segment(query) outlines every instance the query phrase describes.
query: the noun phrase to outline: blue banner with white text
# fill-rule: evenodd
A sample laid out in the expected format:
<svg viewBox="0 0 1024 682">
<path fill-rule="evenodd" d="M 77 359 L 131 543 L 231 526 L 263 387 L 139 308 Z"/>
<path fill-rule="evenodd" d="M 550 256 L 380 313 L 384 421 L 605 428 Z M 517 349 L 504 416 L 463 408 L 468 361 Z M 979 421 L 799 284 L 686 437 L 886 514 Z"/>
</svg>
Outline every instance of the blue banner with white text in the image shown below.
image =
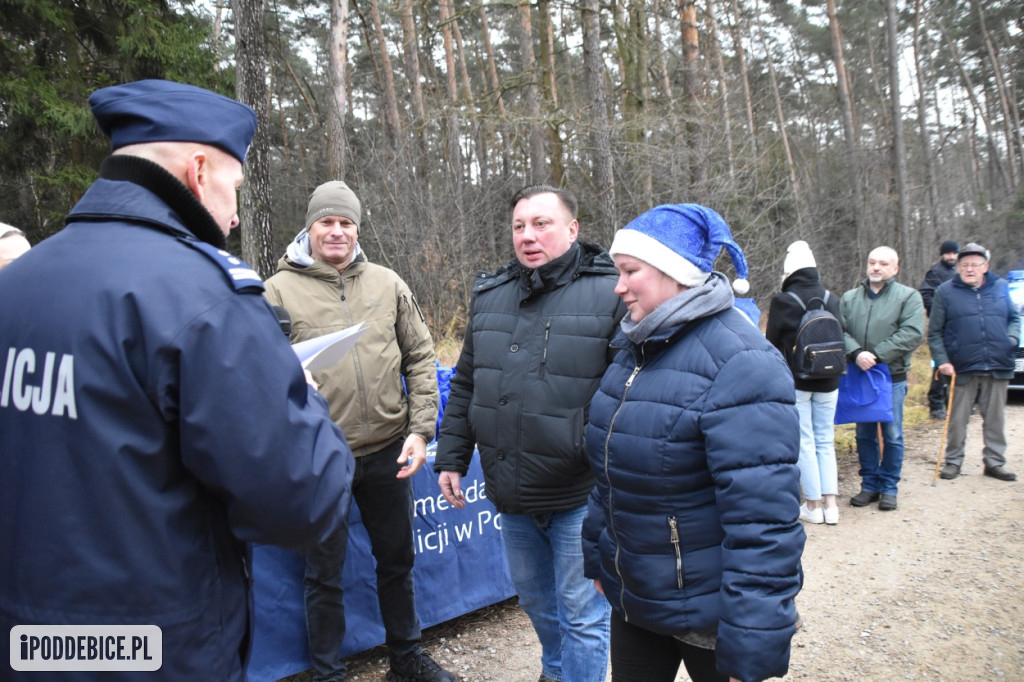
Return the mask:
<svg viewBox="0 0 1024 682">
<path fill-rule="evenodd" d="M 413 478 L 415 515 L 414 526 L 415 563 L 414 572 L 417 612 L 424 629 L 515 595 L 508 573 L 500 531 L 500 516 L 487 498 L 478 455 L 461 483 L 467 504 L 462 511 L 448 506 L 438 488 L 432 454 Z M 255 631 L 248 677 L 251 682 L 271 682 L 310 668 L 306 637 L 303 595 L 304 561 L 299 553 L 269 546 L 254 547 L 253 564 L 255 603 Z M 344 655 L 360 652 L 385 642 L 376 595 L 375 564 L 356 504 L 350 510 L 350 536 L 343 576 L 346 620 L 346 636 L 341 650 Z"/>
</svg>

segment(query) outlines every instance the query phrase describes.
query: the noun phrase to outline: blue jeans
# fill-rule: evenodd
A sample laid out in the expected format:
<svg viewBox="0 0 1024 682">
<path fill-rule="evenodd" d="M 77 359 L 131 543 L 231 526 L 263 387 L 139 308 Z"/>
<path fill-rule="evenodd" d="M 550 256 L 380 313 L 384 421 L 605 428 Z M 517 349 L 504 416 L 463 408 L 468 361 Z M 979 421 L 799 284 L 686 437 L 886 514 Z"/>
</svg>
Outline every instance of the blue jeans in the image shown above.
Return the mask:
<svg viewBox="0 0 1024 682">
<path fill-rule="evenodd" d="M 376 563 L 377 594 L 389 652 L 396 658 L 420 650 L 421 633 L 415 605 L 412 571 L 414 559 L 413 528 L 413 493 L 410 479 L 396 479 L 399 468 L 397 461 L 403 442 L 399 441 L 380 451 L 356 458 L 352 489 L 353 500 L 358 505 Z M 347 520 L 326 540 L 305 554 L 306 564 L 304 582 L 308 643 L 317 681 L 343 680 L 347 671 L 339 653 L 345 633 L 342 576 L 349 532 Z"/>
<path fill-rule="evenodd" d="M 542 672 L 551 679 L 566 682 L 592 682 L 605 680 L 609 649 L 609 625 L 610 607 L 606 599 L 597 592 L 592 581 L 584 577 L 581 532 L 586 505 L 565 512 L 536 514 L 501 514 L 502 532 L 511 578 L 519 596 L 520 605 L 530 618 L 542 647 Z"/>
<path fill-rule="evenodd" d="M 894 421 L 890 423 L 856 423 L 856 439 L 860 465 L 859 473 L 862 479 L 862 490 L 876 493 L 897 495 L 904 454 L 903 431 L 902 427 L 903 407 L 908 388 L 906 380 L 892 384 Z M 880 456 L 878 437 L 879 426 L 881 426 L 882 438 L 884 446 Z"/>
<path fill-rule="evenodd" d="M 813 392 L 796 390 L 796 399 L 800 429 L 800 447 L 798 463 L 800 474 L 800 483 L 805 500 L 819 501 L 823 494 L 836 495 L 838 491 L 837 476 L 837 465 L 834 438 L 834 419 L 838 397 L 838 390 L 827 392 Z"/>
</svg>

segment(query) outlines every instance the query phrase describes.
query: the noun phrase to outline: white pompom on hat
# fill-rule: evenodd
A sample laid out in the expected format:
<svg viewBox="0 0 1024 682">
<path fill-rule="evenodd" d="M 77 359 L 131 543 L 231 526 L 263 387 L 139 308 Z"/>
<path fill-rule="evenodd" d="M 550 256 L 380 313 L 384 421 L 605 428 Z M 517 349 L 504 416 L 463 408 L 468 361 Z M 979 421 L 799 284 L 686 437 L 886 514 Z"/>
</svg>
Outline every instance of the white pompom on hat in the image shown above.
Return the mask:
<svg viewBox="0 0 1024 682">
<path fill-rule="evenodd" d="M 703 285 L 713 270 L 714 262 L 724 246 L 728 251 L 738 277 L 732 284 L 733 290 L 741 296 L 749 291 L 747 262 L 741 249 L 733 239 L 728 226 L 722 217 L 712 209 L 695 204 L 666 204 L 654 208 L 636 218 L 615 234 L 609 253 L 632 256 L 653 266 L 685 286 L 694 287 Z"/>
<path fill-rule="evenodd" d="M 799 240 L 789 245 L 783 267 L 783 276 L 786 277 L 803 268 L 816 267 L 816 262 L 807 241 Z"/>
</svg>

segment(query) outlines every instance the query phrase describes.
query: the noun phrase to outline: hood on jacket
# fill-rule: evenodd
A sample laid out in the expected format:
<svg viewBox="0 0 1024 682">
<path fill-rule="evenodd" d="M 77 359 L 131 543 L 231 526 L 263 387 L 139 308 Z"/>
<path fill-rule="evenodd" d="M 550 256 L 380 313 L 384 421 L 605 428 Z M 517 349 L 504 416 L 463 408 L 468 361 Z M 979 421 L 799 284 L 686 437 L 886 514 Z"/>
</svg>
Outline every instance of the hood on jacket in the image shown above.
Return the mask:
<svg viewBox="0 0 1024 682">
<path fill-rule="evenodd" d="M 307 227 L 300 231 L 286 249 L 286 253 L 282 260 L 287 259 L 293 267 L 298 268 L 310 267 L 317 260 L 313 258 L 310 238 Z M 357 241 L 354 248 L 353 258 L 350 264 L 355 263 L 362 253 L 359 242 Z"/>
<path fill-rule="evenodd" d="M 820 284 L 820 276 L 817 267 L 805 267 L 797 270 L 784 278 L 782 285 L 782 290 L 786 291 L 793 287 Z"/>
</svg>

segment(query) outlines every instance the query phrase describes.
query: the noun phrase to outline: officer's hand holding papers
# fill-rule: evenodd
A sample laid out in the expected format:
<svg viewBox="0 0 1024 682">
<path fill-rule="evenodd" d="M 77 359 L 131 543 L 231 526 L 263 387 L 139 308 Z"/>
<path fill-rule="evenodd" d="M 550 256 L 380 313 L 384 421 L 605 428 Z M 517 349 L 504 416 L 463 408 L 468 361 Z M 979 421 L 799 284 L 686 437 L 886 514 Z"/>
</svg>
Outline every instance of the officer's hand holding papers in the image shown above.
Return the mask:
<svg viewBox="0 0 1024 682">
<path fill-rule="evenodd" d="M 304 369 L 313 373 L 324 370 L 339 361 L 345 354 L 349 352 L 359 338 L 366 330 L 365 323 L 361 322 L 357 324 L 339 331 L 297 343 L 292 346 L 293 350 L 298 357 Z"/>
</svg>

